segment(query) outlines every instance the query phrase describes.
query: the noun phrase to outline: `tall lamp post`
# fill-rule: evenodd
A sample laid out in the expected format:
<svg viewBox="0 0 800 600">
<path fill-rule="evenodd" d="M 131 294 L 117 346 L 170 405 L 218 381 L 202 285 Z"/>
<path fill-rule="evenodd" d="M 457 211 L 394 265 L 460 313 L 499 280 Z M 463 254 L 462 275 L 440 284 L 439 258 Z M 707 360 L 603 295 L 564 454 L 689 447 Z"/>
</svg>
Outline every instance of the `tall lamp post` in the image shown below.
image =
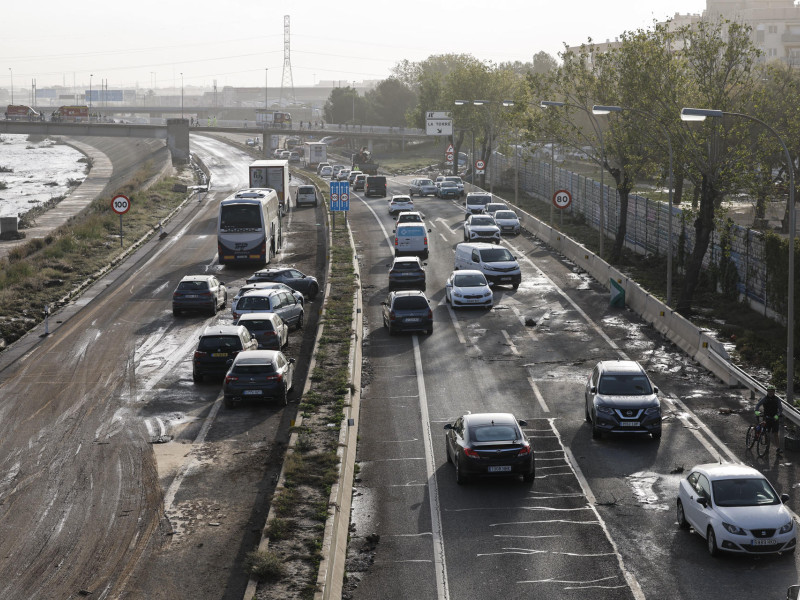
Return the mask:
<svg viewBox="0 0 800 600">
<path fill-rule="evenodd" d="M 592 119 L 595 124 L 595 131 L 597 132 L 601 147 L 601 197 L 599 207 L 599 218 L 600 222 L 599 227 L 600 234 L 599 239 L 599 256 L 602 258 L 604 251 L 605 223 L 605 210 L 604 206 L 605 198 L 604 180 L 605 162 L 606 163 L 603 137 L 602 132 L 594 119 Z M 568 106 L 582 110 L 591 116 L 591 112 L 584 107 L 579 105 L 563 102 L 545 100 L 540 102 L 540 108 L 557 107 L 563 107 Z M 553 155 L 550 160 L 555 160 Z"/>
<path fill-rule="evenodd" d="M 486 108 L 490 131 L 489 136 L 488 151 L 489 155 L 488 159 L 494 170 L 494 166 L 492 154 L 492 149 L 494 138 L 494 129 L 492 113 L 488 106 L 491 101 L 483 100 L 455 100 L 454 104 L 458 106 L 469 104 L 476 106 L 481 106 Z M 493 194 L 493 177 L 490 177 L 490 193 Z M 455 156 L 453 160 L 458 160 Z"/>
<path fill-rule="evenodd" d="M 184 117 L 184 81 L 183 72 L 180 72 L 181 80 L 181 118 L 183 121 Z"/>
<path fill-rule="evenodd" d="M 10 76 L 11 90 L 11 103 L 13 106 L 14 102 L 14 94 L 13 75 L 13 71 L 11 67 L 9 67 Z"/>
<path fill-rule="evenodd" d="M 90 74 L 90 79 L 89 100 L 89 122 L 91 122 L 92 117 L 91 113 L 92 105 L 92 82 L 93 74 Z"/>
<path fill-rule="evenodd" d="M 704 121 L 707 117 L 720 118 L 726 115 L 743 118 L 760 124 L 773 134 L 780 143 L 784 152 L 790 179 L 789 192 L 789 246 L 788 269 L 788 296 L 787 319 L 787 353 L 786 360 L 787 368 L 786 401 L 790 406 L 794 404 L 793 399 L 794 359 L 794 282 L 795 259 L 794 252 L 796 229 L 795 186 L 794 180 L 793 163 L 788 149 L 782 137 L 769 125 L 763 121 L 748 114 L 711 109 L 685 108 L 681 109 L 681 119 L 685 121 Z"/>
<path fill-rule="evenodd" d="M 673 220 L 673 150 L 670 137 L 666 128 L 649 112 L 636 108 L 607 105 L 594 105 L 591 112 L 595 115 L 607 115 L 612 112 L 619 113 L 626 111 L 636 112 L 652 119 L 662 132 L 667 143 L 669 159 L 668 188 L 668 240 L 667 263 L 667 281 L 666 304 L 671 306 L 672 296 L 673 270 L 672 266 L 673 256 L 672 250 Z"/>
</svg>

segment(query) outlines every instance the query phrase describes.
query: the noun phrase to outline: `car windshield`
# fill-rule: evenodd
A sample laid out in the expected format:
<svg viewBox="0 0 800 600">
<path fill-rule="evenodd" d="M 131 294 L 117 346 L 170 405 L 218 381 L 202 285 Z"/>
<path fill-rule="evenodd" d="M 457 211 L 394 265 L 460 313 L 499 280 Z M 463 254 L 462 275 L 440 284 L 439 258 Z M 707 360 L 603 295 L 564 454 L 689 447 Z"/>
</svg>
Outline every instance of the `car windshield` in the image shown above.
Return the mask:
<svg viewBox="0 0 800 600">
<path fill-rule="evenodd" d="M 464 287 L 485 286 L 487 285 L 485 277 L 479 274 L 459 274 L 454 277 L 454 286 Z"/>
<path fill-rule="evenodd" d="M 447 176 L 446 181 L 449 181 L 457 183 L 461 183 L 461 178 L 459 177 L 448 177 Z"/>
<path fill-rule="evenodd" d="M 198 350 L 208 352 L 240 350 L 241 346 L 239 336 L 221 335 L 219 336 L 206 336 L 201 338 L 198 346 Z"/>
<path fill-rule="evenodd" d="M 457 187 L 457 185 L 455 182 L 449 181 L 444 181 L 441 183 L 441 187 Z"/>
<path fill-rule="evenodd" d="M 495 223 L 493 219 L 488 217 L 473 217 L 471 221 L 471 225 L 476 225 L 485 226 L 494 225 Z"/>
<path fill-rule="evenodd" d="M 484 206 L 490 202 L 490 199 L 487 197 L 477 197 L 473 196 L 468 199 L 468 204 L 473 205 L 484 205 Z"/>
<path fill-rule="evenodd" d="M 394 302 L 393 309 L 398 310 L 413 310 L 428 309 L 428 304 L 426 299 L 420 296 L 402 296 L 396 298 Z"/>
<path fill-rule="evenodd" d="M 518 439 L 516 428 L 512 425 L 507 424 L 499 425 L 494 424 L 471 428 L 472 439 L 476 442 L 483 442 L 506 441 Z"/>
<path fill-rule="evenodd" d="M 717 505 L 725 507 L 775 505 L 780 504 L 780 500 L 766 479 L 760 478 L 743 478 L 739 479 L 729 479 L 717 480 L 712 482 L 714 500 Z"/>
<path fill-rule="evenodd" d="M 419 185 L 421 186 L 428 185 L 428 186 L 432 185 L 433 182 L 429 179 L 424 179 L 419 181 Z"/>
<path fill-rule="evenodd" d="M 517 219 L 516 214 L 512 211 L 500 210 L 495 213 L 495 219 Z"/>
<path fill-rule="evenodd" d="M 275 373 L 274 365 L 270 363 L 271 364 L 244 364 L 236 365 L 232 372 L 238 375 L 249 375 L 268 374 Z"/>
<path fill-rule="evenodd" d="M 208 291 L 208 282 L 204 281 L 181 281 L 178 286 L 178 290 L 183 291 Z"/>
<path fill-rule="evenodd" d="M 641 374 L 606 374 L 601 377 L 598 387 L 598 393 L 605 395 L 647 395 L 652 394 L 652 389 L 649 381 L 647 377 Z"/>
<path fill-rule="evenodd" d="M 481 257 L 484 262 L 490 262 L 511 261 L 515 259 L 508 250 L 504 248 L 494 248 L 490 249 L 481 250 Z"/>
</svg>

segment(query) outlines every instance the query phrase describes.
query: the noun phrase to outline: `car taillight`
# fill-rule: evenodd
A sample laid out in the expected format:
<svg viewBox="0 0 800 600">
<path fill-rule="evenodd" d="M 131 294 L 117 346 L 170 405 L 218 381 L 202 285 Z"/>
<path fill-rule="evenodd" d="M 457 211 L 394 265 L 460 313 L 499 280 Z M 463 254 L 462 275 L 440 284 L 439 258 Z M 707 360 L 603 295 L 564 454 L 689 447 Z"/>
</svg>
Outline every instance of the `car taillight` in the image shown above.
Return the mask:
<svg viewBox="0 0 800 600">
<path fill-rule="evenodd" d="M 525 444 L 527 445 L 522 446 L 519 451 L 518 456 L 525 456 L 530 454 L 531 453 L 531 449 L 529 444 Z"/>
<path fill-rule="evenodd" d="M 395 320 L 396 316 L 394 312 L 395 311 L 390 311 L 389 316 L 390 320 Z"/>
<path fill-rule="evenodd" d="M 424 245 L 426 246 L 428 245 L 428 241 L 427 237 L 424 237 Z"/>
<path fill-rule="evenodd" d="M 278 381 L 278 382 L 282 381 L 284 375 L 280 374 L 273 374 L 275 375 L 270 375 L 265 378 L 269 381 Z"/>
<path fill-rule="evenodd" d="M 395 237 L 395 240 L 394 243 L 396 247 L 398 244 L 398 239 L 399 238 Z"/>
<path fill-rule="evenodd" d="M 237 312 L 236 311 L 232 311 L 232 316 L 234 321 L 237 321 L 241 315 Z"/>
<path fill-rule="evenodd" d="M 480 458 L 480 456 L 477 451 L 474 450 L 470 448 L 464 448 L 464 454 L 469 457 L 472 458 Z"/>
<path fill-rule="evenodd" d="M 266 331 L 268 332 L 263 332 L 262 335 L 265 336 L 273 337 L 277 335 L 277 333 L 273 331 Z"/>
<path fill-rule="evenodd" d="M 208 354 L 209 353 L 197 350 L 194 353 L 194 357 L 195 359 L 207 356 Z"/>
<path fill-rule="evenodd" d="M 429 307 L 428 314 L 428 318 L 431 319 L 432 319 L 433 315 L 432 316 L 432 311 Z"/>
<path fill-rule="evenodd" d="M 225 384 L 230 383 L 236 381 L 238 381 L 239 378 L 237 376 L 233 375 L 226 375 L 225 380 Z"/>
</svg>

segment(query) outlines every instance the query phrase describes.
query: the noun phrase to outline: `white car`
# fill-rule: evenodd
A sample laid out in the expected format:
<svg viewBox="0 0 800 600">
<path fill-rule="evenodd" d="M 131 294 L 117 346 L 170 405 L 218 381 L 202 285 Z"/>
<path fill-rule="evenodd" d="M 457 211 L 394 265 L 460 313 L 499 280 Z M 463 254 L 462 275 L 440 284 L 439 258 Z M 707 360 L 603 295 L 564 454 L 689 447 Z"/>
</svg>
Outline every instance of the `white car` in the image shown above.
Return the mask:
<svg viewBox="0 0 800 600">
<path fill-rule="evenodd" d="M 477 270 L 458 270 L 452 272 L 445 285 L 445 298 L 453 307 L 468 306 L 483 306 L 489 309 L 493 308 L 493 293 L 484 274 Z"/>
<path fill-rule="evenodd" d="M 508 234 L 519 235 L 521 231 L 521 226 L 519 218 L 515 212 L 511 210 L 499 210 L 494 213 L 494 218 L 497 225 L 500 229 L 501 234 Z"/>
<path fill-rule="evenodd" d="M 469 216 L 464 223 L 464 241 L 475 242 L 486 242 L 500 244 L 500 229 L 492 216 L 479 214 Z"/>
<path fill-rule="evenodd" d="M 724 551 L 747 554 L 794 553 L 796 548 L 796 530 L 792 515 L 784 505 L 789 499 L 787 494 L 779 495 L 765 477 L 757 470 L 745 465 L 729 463 L 712 463 L 695 466 L 679 485 L 676 513 L 679 526 L 685 529 L 692 527 L 696 533 L 705 538 L 709 554 L 715 556 Z"/>
<path fill-rule="evenodd" d="M 414 211 L 414 204 L 410 197 L 405 195 L 393 195 L 389 202 L 389 214 L 393 214 L 405 211 Z"/>
<path fill-rule="evenodd" d="M 333 168 L 330 166 L 323 166 L 319 173 L 320 177 L 325 178 L 333 178 Z"/>
<path fill-rule="evenodd" d="M 340 169 L 337 174 L 337 179 L 340 181 L 344 181 L 348 180 L 351 171 L 348 169 Z"/>
</svg>

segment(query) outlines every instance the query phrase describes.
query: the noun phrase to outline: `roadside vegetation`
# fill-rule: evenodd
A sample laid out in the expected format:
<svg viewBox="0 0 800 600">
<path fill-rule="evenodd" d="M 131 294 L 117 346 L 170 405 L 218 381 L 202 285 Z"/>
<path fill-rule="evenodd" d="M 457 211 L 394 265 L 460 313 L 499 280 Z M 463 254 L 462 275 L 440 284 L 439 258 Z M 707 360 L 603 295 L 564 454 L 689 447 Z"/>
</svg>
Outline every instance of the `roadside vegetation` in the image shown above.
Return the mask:
<svg viewBox="0 0 800 600">
<path fill-rule="evenodd" d="M 308 390 L 301 399 L 298 409 L 302 422 L 293 429 L 298 438 L 284 461 L 284 482 L 280 484 L 271 502 L 271 517 L 266 526 L 268 550 L 253 552 L 249 565 L 249 573 L 260 581 L 256 598 L 263 600 L 311 599 L 315 595 L 325 524 L 332 508 L 327 506 L 333 485 L 338 481 L 339 469 L 338 449 L 340 430 L 351 391 L 351 374 L 349 368 L 355 291 L 357 286 L 353 264 L 353 255 L 348 230 L 339 218 L 330 241 L 330 288 L 320 325 L 323 329 L 317 346 Z M 323 201 L 327 205 L 328 196 L 326 182 L 310 176 L 322 191 Z"/>
<path fill-rule="evenodd" d="M 164 178 L 144 191 L 140 188 L 155 174 L 155 165 L 148 163 L 124 186 L 108 197 L 95 200 L 86 210 L 44 238 L 30 240 L 12 249 L 7 258 L 0 259 L 0 348 L 15 341 L 42 320 L 45 305 L 49 305 L 51 311 L 63 305 L 98 277 L 108 265 L 113 265 L 133 244 L 157 231 L 159 222 L 186 198 L 186 193 L 173 191 L 175 184 L 181 182 L 186 183 L 186 178 Z M 119 217 L 111 210 L 110 199 L 115 194 L 124 194 L 131 199 L 131 209 L 123 217 L 123 247 L 120 246 Z"/>
</svg>

